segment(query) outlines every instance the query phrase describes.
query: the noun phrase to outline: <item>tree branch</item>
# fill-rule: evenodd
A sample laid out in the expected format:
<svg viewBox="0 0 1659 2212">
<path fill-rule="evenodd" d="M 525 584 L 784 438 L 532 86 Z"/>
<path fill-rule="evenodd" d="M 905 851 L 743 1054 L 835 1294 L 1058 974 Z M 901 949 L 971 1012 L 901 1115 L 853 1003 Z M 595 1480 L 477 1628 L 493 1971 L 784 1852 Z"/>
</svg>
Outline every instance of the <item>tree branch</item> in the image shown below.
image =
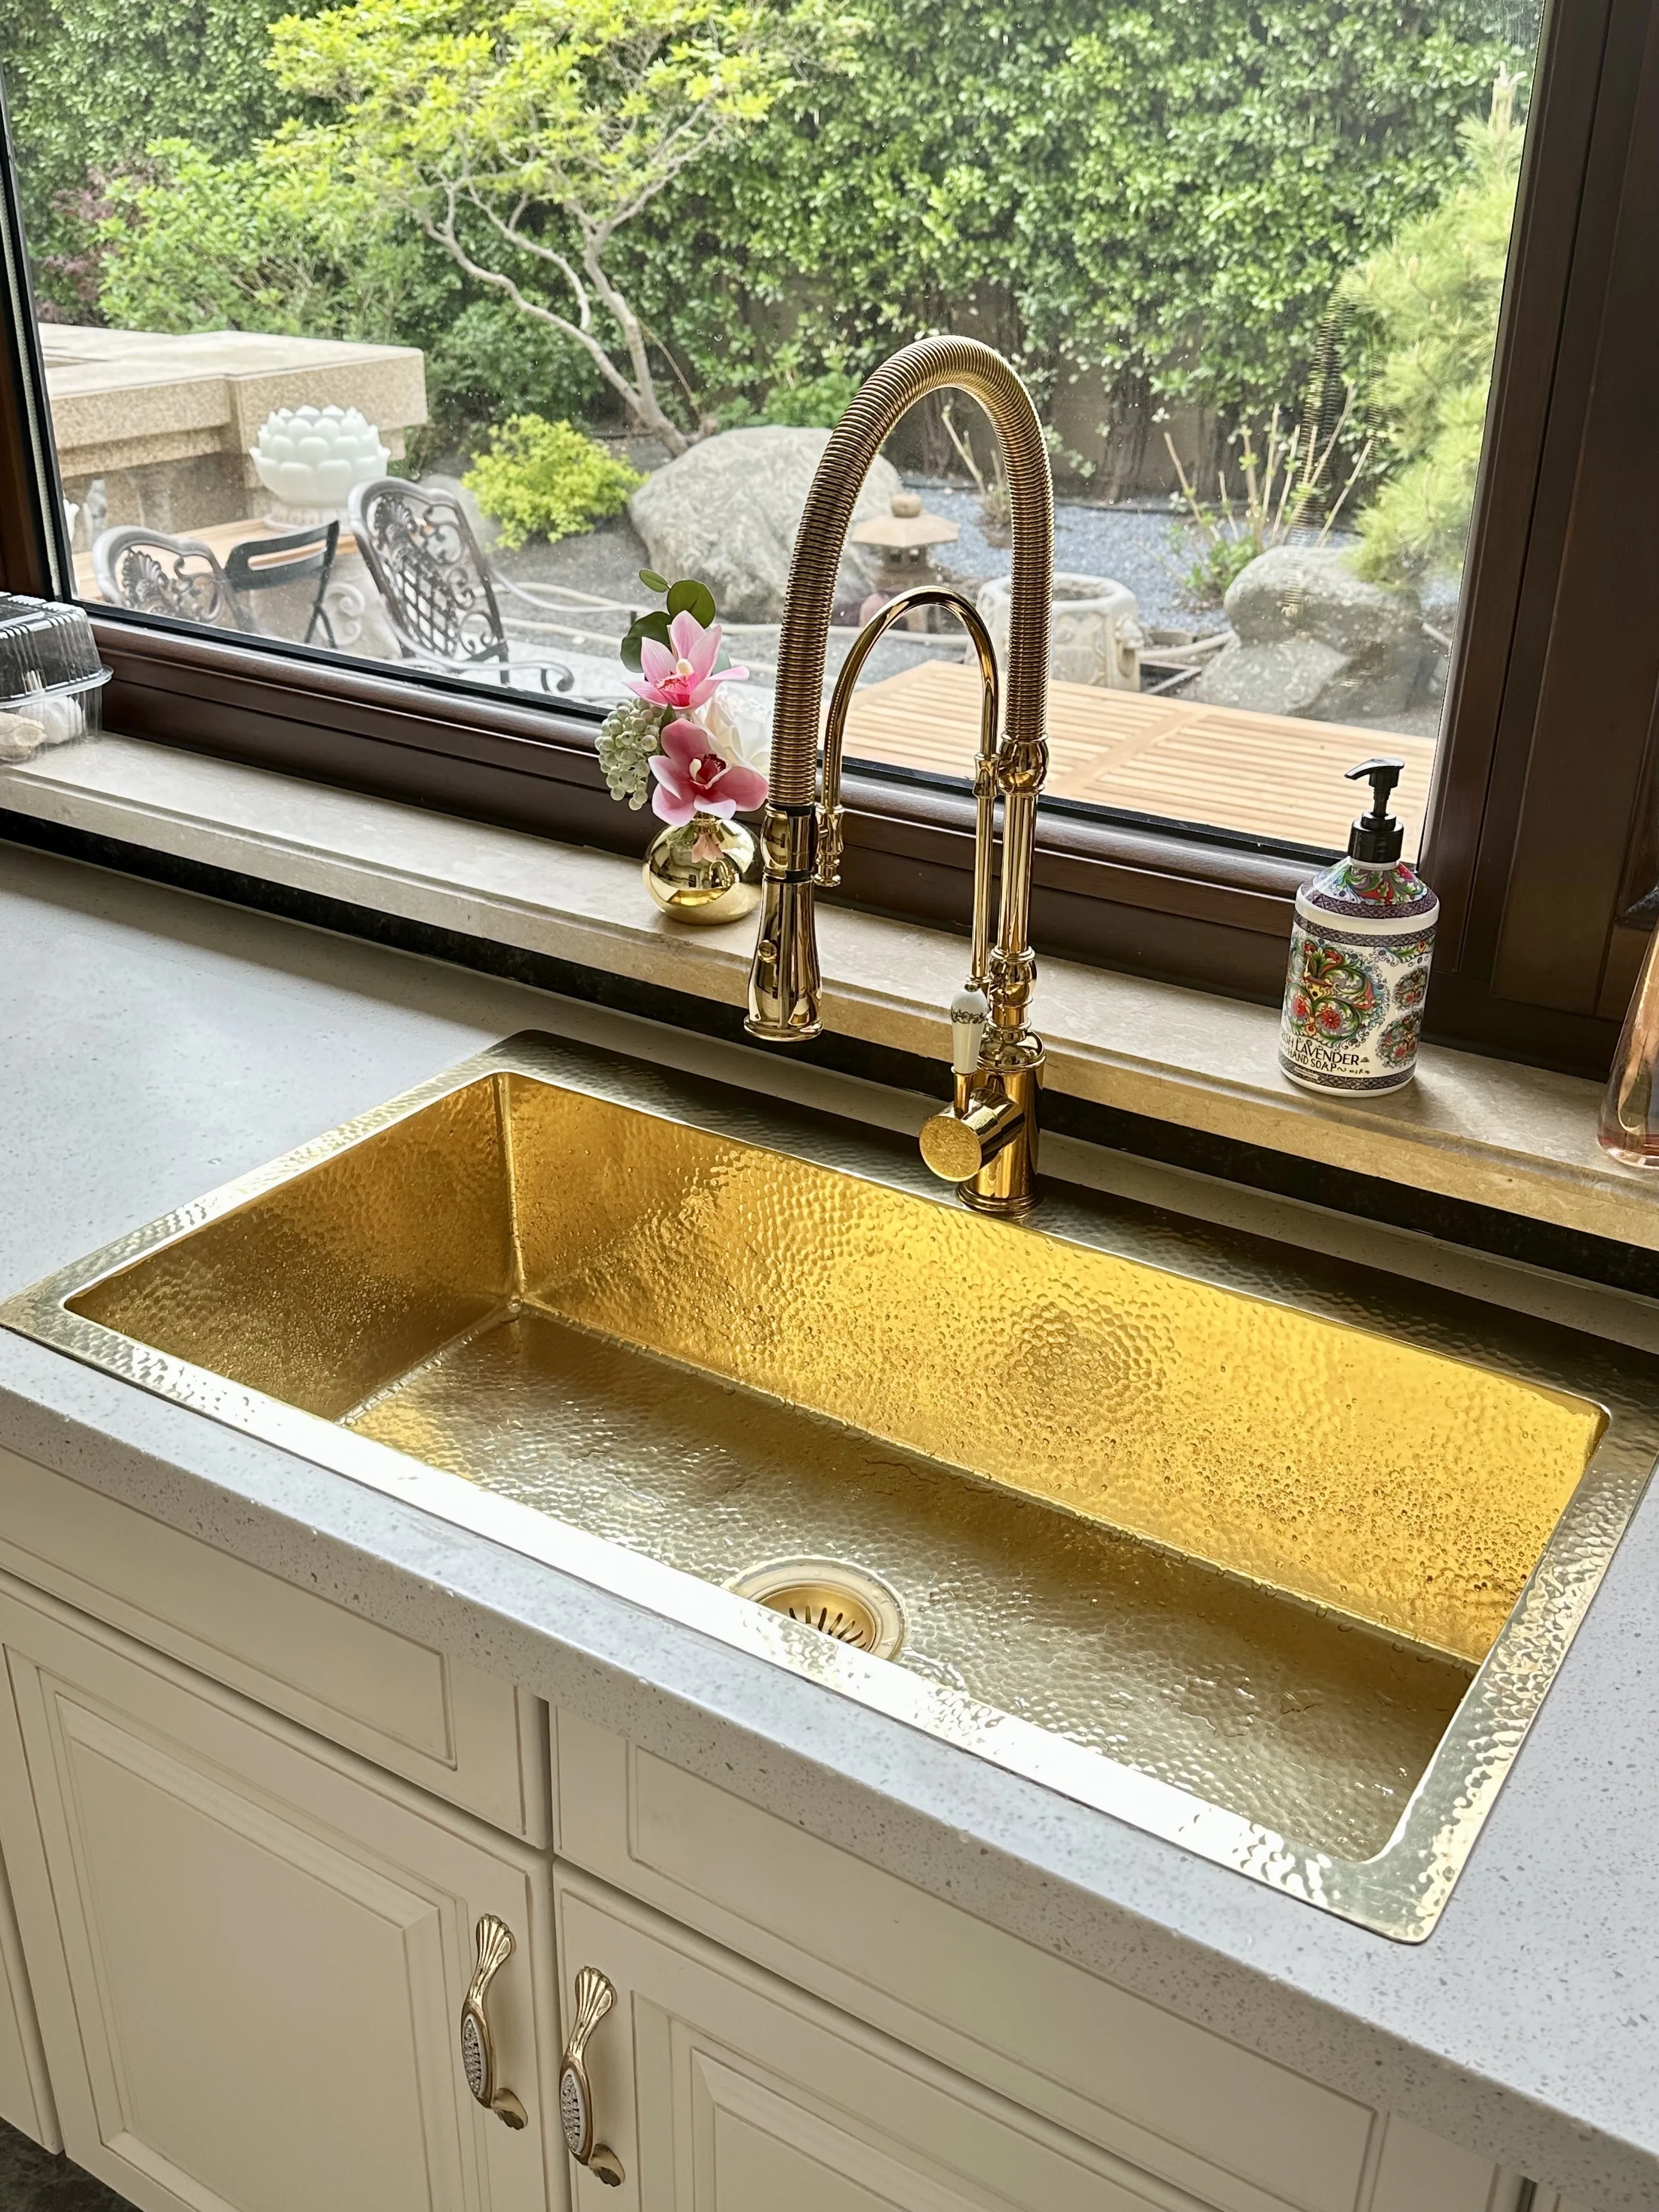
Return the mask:
<svg viewBox="0 0 1659 2212">
<path fill-rule="evenodd" d="M 526 204 L 522 199 L 511 221 L 504 221 L 482 198 L 475 189 L 469 187 L 468 196 L 471 202 L 507 243 L 514 247 L 556 267 L 570 286 L 578 304 L 580 325 L 583 333 L 591 331 L 592 311 L 587 292 L 572 264 L 563 253 L 518 229 L 517 220 Z"/>
<path fill-rule="evenodd" d="M 444 219 L 437 222 L 428 209 L 416 208 L 416 219 L 426 235 L 441 246 L 469 276 L 503 294 L 518 311 L 571 337 L 583 347 L 608 384 L 619 394 L 640 426 L 660 438 L 674 455 L 685 451 L 687 441 L 664 412 L 657 398 L 638 321 L 622 297 L 586 254 L 583 263 L 599 295 L 621 326 L 636 380 L 631 385 L 592 332 L 526 295 L 511 276 L 480 264 L 462 242 L 455 228 L 456 207 L 463 187 L 447 179 L 439 187 L 445 198 Z"/>
<path fill-rule="evenodd" d="M 597 249 L 590 239 L 584 238 L 583 266 L 594 291 L 615 319 L 623 335 L 637 389 L 649 412 L 649 423 L 675 455 L 686 451 L 687 441 L 665 415 L 657 397 L 645 336 L 638 317 L 603 269 Z"/>
</svg>

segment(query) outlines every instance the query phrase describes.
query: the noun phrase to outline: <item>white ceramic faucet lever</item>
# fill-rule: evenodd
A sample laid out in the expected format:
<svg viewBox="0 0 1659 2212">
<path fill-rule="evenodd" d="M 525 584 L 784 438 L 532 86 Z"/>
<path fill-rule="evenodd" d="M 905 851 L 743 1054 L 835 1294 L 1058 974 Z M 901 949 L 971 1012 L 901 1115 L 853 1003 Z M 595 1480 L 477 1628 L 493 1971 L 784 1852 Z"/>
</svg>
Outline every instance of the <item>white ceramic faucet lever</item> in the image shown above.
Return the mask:
<svg viewBox="0 0 1659 2212">
<path fill-rule="evenodd" d="M 951 1007 L 953 1073 L 959 1077 L 973 1074 L 978 1067 L 983 1035 L 988 1017 L 988 1003 L 985 992 L 970 984 L 955 994 Z"/>
</svg>

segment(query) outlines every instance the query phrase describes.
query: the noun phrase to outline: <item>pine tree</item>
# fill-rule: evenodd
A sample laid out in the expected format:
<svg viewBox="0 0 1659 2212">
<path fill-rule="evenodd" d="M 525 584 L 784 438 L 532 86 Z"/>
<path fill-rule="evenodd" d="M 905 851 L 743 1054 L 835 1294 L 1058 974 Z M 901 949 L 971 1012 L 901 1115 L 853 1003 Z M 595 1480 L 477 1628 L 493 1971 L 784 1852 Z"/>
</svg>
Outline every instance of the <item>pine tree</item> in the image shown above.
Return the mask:
<svg viewBox="0 0 1659 2212">
<path fill-rule="evenodd" d="M 1362 403 L 1394 465 L 1389 480 L 1358 521 L 1362 540 L 1352 565 L 1371 580 L 1395 584 L 1461 566 L 1466 547 L 1519 173 L 1523 125 L 1516 112 L 1516 78 L 1499 73 L 1486 119 L 1468 118 L 1462 126 L 1467 173 L 1437 210 L 1410 223 L 1346 280 L 1342 296 L 1354 309 L 1363 337 Z"/>
</svg>

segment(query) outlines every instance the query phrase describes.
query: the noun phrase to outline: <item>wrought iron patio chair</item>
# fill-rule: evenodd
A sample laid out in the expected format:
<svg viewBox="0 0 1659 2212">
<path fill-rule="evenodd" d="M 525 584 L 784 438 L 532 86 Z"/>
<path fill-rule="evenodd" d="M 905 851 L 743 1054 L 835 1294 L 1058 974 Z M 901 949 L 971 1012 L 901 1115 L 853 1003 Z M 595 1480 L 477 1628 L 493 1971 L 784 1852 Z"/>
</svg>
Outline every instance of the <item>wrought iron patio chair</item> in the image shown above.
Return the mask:
<svg viewBox="0 0 1659 2212">
<path fill-rule="evenodd" d="M 241 541 L 231 550 L 223 566 L 227 582 L 239 600 L 272 589 L 315 581 L 310 613 L 301 642 L 310 644 L 319 629 L 330 647 L 337 646 L 336 634 L 325 602 L 337 551 L 341 525 L 337 520 L 321 526 L 271 538 Z"/>
<path fill-rule="evenodd" d="M 458 498 L 402 479 L 380 478 L 355 489 L 349 498 L 349 525 L 359 550 L 384 600 L 387 620 L 404 658 L 420 665 L 453 674 L 492 677 L 505 685 L 533 675 L 544 690 L 565 694 L 574 687 L 574 673 L 564 662 L 532 656 L 515 659 L 503 624 L 496 586 L 516 589 L 495 573 Z"/>
<path fill-rule="evenodd" d="M 139 526 L 124 526 L 101 532 L 91 551 L 99 592 L 109 604 L 137 611 L 254 635 L 258 627 L 242 606 L 214 551 L 200 540 L 176 538 Z"/>
<path fill-rule="evenodd" d="M 276 635 L 259 623 L 245 604 L 246 598 L 278 586 L 315 583 L 303 642 L 310 643 L 319 629 L 331 647 L 337 640 L 325 603 L 340 537 L 337 521 L 316 529 L 238 544 L 222 565 L 211 548 L 200 540 L 176 538 L 142 526 L 118 526 L 103 532 L 92 548 L 94 574 L 101 595 L 112 605 L 254 635 Z"/>
</svg>

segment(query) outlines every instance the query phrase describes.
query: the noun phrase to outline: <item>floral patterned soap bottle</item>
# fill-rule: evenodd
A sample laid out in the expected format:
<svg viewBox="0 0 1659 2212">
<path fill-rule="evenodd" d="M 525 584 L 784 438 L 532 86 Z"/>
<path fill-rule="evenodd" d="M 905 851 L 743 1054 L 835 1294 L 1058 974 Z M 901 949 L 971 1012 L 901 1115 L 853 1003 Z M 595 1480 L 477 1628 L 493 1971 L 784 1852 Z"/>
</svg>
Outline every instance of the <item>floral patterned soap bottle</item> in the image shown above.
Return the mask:
<svg viewBox="0 0 1659 2212">
<path fill-rule="evenodd" d="M 1283 1073 L 1298 1084 L 1326 1091 L 1375 1094 L 1398 1090 L 1413 1078 L 1440 901 L 1401 857 L 1404 830 L 1387 805 L 1405 763 L 1379 757 L 1348 771 L 1350 781 L 1370 781 L 1372 807 L 1352 823 L 1346 857 L 1304 886 L 1297 896 L 1279 1054 Z"/>
</svg>

